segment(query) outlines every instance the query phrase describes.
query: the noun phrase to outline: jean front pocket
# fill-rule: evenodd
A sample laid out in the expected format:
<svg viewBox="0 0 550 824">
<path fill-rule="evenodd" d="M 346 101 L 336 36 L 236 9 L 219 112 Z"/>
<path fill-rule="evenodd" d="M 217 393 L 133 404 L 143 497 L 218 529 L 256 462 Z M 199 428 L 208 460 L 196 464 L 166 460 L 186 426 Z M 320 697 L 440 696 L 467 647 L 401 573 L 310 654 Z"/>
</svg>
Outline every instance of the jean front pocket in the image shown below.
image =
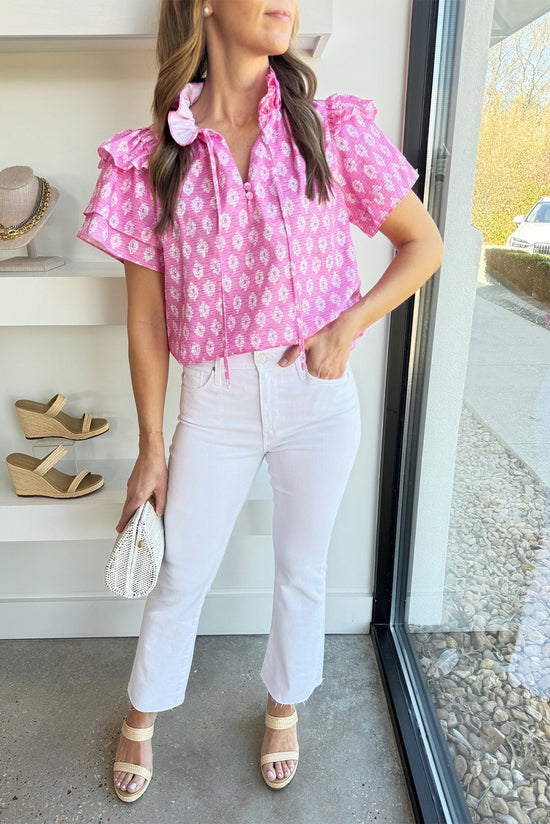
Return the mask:
<svg viewBox="0 0 550 824">
<path fill-rule="evenodd" d="M 212 382 L 214 375 L 214 364 L 208 364 L 198 363 L 198 364 L 184 365 L 182 375 L 182 384 L 186 389 L 197 390 L 201 390 L 205 388 Z"/>
<path fill-rule="evenodd" d="M 305 371 L 306 379 L 312 383 L 328 386 L 339 385 L 348 381 L 351 373 L 350 367 L 348 363 L 342 376 L 335 378 L 326 379 L 314 375 L 308 370 Z"/>
</svg>

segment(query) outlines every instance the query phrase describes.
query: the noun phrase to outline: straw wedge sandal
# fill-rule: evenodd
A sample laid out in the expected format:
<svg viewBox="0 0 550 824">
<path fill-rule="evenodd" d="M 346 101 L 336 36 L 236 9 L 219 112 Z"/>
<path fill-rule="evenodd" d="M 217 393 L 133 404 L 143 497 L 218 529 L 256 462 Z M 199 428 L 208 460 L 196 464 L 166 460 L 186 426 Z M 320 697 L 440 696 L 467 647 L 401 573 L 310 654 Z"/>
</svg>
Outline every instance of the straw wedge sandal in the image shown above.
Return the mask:
<svg viewBox="0 0 550 824">
<path fill-rule="evenodd" d="M 280 789 L 286 786 L 294 777 L 297 771 L 299 755 L 299 751 L 286 751 L 288 752 L 268 753 L 260 757 L 260 767 L 262 767 L 267 763 L 271 763 L 279 761 L 292 760 L 296 761 L 295 767 L 291 774 L 285 778 L 274 781 L 271 781 L 266 778 L 262 769 L 262 776 L 266 784 L 273 789 Z M 297 724 L 298 718 L 296 710 L 289 717 L 277 717 L 266 713 L 265 718 L 265 725 L 270 728 L 278 730 L 290 728 Z"/>
<path fill-rule="evenodd" d="M 127 762 L 115 761 L 113 767 L 113 775 L 116 771 L 131 773 L 135 775 L 139 775 L 145 778 L 145 782 L 139 790 L 133 793 L 121 790 L 115 784 L 113 785 L 118 798 L 125 802 L 133 802 L 140 798 L 146 791 L 150 783 L 152 776 L 152 770 L 149 770 L 145 767 Z M 121 731 L 125 738 L 136 741 L 146 741 L 153 737 L 154 728 L 154 724 L 145 728 L 135 728 L 128 725 L 124 719 Z"/>
<path fill-rule="evenodd" d="M 94 418 L 86 412 L 80 419 L 68 416 L 62 410 L 68 398 L 60 394 L 55 394 L 47 404 L 28 400 L 19 400 L 14 403 L 25 436 L 29 439 L 48 437 L 61 437 L 76 440 L 83 440 L 98 436 L 110 428 L 106 419 Z"/>
<path fill-rule="evenodd" d="M 60 444 L 42 460 L 22 453 L 13 453 L 7 456 L 6 462 L 17 496 L 43 496 L 55 498 L 74 498 L 83 496 L 95 491 L 104 485 L 104 480 L 102 476 L 97 474 L 91 474 L 89 470 L 82 470 L 74 476 L 63 473 L 56 469 L 52 468 L 67 452 L 66 448 Z"/>
</svg>

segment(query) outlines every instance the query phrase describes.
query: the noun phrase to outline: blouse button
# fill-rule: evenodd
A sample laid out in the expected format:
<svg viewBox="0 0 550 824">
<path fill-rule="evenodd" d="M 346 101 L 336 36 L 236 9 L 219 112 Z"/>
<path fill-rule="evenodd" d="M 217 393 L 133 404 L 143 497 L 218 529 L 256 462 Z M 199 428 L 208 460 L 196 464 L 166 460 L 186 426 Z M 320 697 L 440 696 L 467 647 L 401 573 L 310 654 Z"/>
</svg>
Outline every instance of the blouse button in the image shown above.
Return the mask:
<svg viewBox="0 0 550 824">
<path fill-rule="evenodd" d="M 250 191 L 251 187 L 251 183 L 248 181 L 244 183 L 244 187 L 246 191 Z"/>
<path fill-rule="evenodd" d="M 247 200 L 250 201 L 253 199 L 253 194 L 251 191 L 247 191 L 245 197 L 246 195 Z"/>
</svg>

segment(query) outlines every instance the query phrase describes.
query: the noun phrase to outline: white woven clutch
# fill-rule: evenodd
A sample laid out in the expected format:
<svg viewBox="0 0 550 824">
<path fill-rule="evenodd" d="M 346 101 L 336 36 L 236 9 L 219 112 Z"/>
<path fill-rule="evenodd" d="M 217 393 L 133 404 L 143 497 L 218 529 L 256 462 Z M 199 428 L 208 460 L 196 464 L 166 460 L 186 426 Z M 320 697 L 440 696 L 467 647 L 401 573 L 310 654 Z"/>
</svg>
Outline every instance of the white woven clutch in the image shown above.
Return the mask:
<svg viewBox="0 0 550 824">
<path fill-rule="evenodd" d="M 136 511 L 122 532 L 118 535 L 105 569 L 105 582 L 108 588 L 116 594 L 128 598 L 137 598 L 146 596 L 155 586 L 164 552 L 164 531 L 162 517 L 157 516 L 152 501 L 148 500 Z"/>
</svg>

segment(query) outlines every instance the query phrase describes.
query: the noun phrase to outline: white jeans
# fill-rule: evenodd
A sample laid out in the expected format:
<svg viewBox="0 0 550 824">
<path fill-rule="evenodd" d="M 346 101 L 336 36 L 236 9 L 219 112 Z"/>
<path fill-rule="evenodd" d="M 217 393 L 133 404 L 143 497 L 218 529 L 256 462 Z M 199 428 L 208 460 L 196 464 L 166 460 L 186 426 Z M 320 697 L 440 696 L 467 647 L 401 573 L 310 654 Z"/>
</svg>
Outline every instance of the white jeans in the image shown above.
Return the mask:
<svg viewBox="0 0 550 824">
<path fill-rule="evenodd" d="M 166 549 L 157 584 L 147 598 L 128 693 L 134 708 L 144 712 L 164 711 L 183 703 L 202 605 L 214 579 L 235 524 L 261 462 L 266 457 L 273 493 L 273 537 L 275 568 L 272 623 L 260 677 L 275 700 L 286 705 L 305 701 L 322 679 L 324 647 L 326 558 L 333 526 L 357 451 L 361 435 L 359 396 L 349 362 L 341 379 L 323 380 L 301 370 L 300 359 L 285 368 L 277 364 L 287 345 L 265 350 L 229 356 L 231 387 L 225 385 L 222 357 L 183 367 L 180 414 L 170 449 L 168 491 L 165 518 Z"/>
</svg>

